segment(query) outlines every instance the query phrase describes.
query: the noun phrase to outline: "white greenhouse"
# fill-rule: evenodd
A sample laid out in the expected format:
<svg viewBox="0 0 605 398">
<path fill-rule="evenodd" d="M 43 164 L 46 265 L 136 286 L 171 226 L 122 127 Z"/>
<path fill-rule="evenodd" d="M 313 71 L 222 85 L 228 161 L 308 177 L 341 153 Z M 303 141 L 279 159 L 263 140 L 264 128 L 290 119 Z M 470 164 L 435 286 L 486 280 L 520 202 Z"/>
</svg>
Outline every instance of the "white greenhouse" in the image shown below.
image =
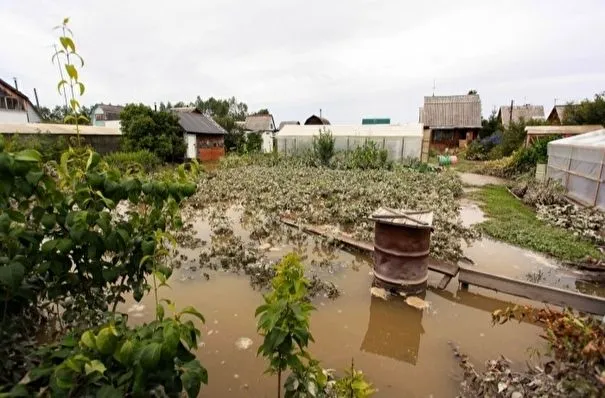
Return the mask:
<svg viewBox="0 0 605 398">
<path fill-rule="evenodd" d="M 547 173 L 548 177 L 559 181 L 566 188 L 567 194 L 570 198 L 588 206 L 593 206 L 605 212 L 605 128 L 592 132 L 552 141 L 548 145 L 548 162 Z"/>
<path fill-rule="evenodd" d="M 277 152 L 288 154 L 293 154 L 312 147 L 314 137 L 319 135 L 320 129 L 330 131 L 335 140 L 335 150 L 340 151 L 351 151 L 369 141 L 374 141 L 379 148 L 387 150 L 389 160 L 400 161 L 404 159 L 420 159 L 423 139 L 423 124 L 417 123 L 407 124 L 361 125 L 285 125 L 276 135 Z"/>
</svg>

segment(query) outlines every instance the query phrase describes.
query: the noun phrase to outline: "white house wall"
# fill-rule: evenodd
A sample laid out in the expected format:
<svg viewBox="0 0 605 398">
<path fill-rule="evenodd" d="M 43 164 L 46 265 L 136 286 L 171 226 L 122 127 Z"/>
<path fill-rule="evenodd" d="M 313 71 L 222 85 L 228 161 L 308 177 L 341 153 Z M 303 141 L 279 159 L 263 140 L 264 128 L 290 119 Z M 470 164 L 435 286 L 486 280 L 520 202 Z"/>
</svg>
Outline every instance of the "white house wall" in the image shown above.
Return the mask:
<svg viewBox="0 0 605 398">
<path fill-rule="evenodd" d="M 23 111 L 6 110 L 2 109 L 4 110 L 0 110 L 0 123 L 28 123 L 28 116 L 27 112 Z"/>
</svg>

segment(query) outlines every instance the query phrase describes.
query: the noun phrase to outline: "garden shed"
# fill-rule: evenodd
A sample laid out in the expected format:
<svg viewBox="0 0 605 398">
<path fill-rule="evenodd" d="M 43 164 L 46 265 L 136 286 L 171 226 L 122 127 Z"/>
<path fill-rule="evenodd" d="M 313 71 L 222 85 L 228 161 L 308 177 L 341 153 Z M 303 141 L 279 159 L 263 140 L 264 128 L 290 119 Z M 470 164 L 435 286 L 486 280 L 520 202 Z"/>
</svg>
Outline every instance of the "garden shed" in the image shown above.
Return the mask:
<svg viewBox="0 0 605 398">
<path fill-rule="evenodd" d="M 582 134 L 602 129 L 604 126 L 596 125 L 577 125 L 553 126 L 549 125 L 547 126 L 526 126 L 525 129 L 526 135 L 525 146 L 528 147 L 541 138 L 551 137 L 555 136 L 556 137 L 564 138 Z"/>
<path fill-rule="evenodd" d="M 373 141 L 379 148 L 387 150 L 389 160 L 400 161 L 404 159 L 420 159 L 423 134 L 423 125 L 419 123 L 408 123 L 410 124 L 366 125 L 332 125 L 328 126 L 306 125 L 285 125 L 277 134 L 277 150 L 281 153 L 291 154 L 312 148 L 313 137 L 318 136 L 320 131 L 330 131 L 334 138 L 336 151 L 350 151 L 365 144 L 366 142 Z"/>
<path fill-rule="evenodd" d="M 552 141 L 548 145 L 548 162 L 547 173 L 548 177 L 561 182 L 570 198 L 584 205 L 593 206 L 605 212 L 605 128 L 592 132 Z"/>
<path fill-rule="evenodd" d="M 72 137 L 76 137 L 76 126 L 69 124 L 24 123 L 0 123 L 0 134 L 9 139 L 15 136 L 19 136 L 23 138 L 63 140 L 69 141 Z M 121 132 L 118 127 L 107 127 L 84 125 L 79 125 L 79 135 L 84 142 L 92 147 L 101 154 L 106 154 L 120 150 Z"/>
</svg>

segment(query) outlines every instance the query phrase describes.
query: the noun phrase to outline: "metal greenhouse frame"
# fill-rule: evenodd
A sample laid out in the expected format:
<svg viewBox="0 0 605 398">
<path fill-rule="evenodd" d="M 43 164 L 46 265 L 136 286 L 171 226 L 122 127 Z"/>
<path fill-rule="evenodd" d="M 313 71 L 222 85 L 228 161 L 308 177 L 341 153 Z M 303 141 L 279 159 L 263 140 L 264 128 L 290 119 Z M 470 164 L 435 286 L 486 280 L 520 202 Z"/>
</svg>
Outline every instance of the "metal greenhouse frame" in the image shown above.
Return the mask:
<svg viewBox="0 0 605 398">
<path fill-rule="evenodd" d="M 547 174 L 549 178 L 560 181 L 565 188 L 569 197 L 586 206 L 593 206 L 605 212 L 605 128 L 596 131 L 584 134 L 552 141 L 548 145 L 548 161 Z"/>
</svg>

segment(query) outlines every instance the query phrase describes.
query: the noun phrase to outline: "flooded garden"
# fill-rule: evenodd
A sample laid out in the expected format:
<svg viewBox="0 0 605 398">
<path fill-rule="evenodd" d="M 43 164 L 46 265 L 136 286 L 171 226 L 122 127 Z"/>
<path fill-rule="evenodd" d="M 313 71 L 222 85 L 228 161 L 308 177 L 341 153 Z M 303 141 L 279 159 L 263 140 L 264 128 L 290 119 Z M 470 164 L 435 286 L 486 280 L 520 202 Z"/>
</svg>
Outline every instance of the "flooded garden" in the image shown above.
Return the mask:
<svg viewBox="0 0 605 398">
<path fill-rule="evenodd" d="M 203 389 L 202 396 L 270 397 L 275 395 L 275 377 L 264 374 L 267 362 L 256 354 L 263 337 L 258 335 L 254 310 L 262 303 L 279 260 L 289 252 L 300 253 L 308 280 L 310 301 L 315 307 L 310 324 L 315 341 L 308 350 L 321 361 L 321 366 L 341 372 L 353 361 L 375 388 L 377 397 L 427 397 L 454 396 L 459 393 L 463 376 L 460 354 L 481 369 L 485 362 L 505 356 L 512 370 L 523 371 L 532 353 L 545 349 L 544 342 L 539 336 L 543 329 L 529 321 L 492 326 L 492 312 L 519 304 L 541 304 L 479 288 L 460 290 L 456 278 L 443 290 L 437 288 L 441 275 L 429 272 L 428 289 L 419 308 L 407 304 L 405 298 L 376 292 L 373 288 L 373 260 L 367 253 L 351 250 L 335 240 L 311 234 L 285 224 L 283 219 L 314 226 L 368 243 L 373 241 L 373 224 L 367 217 L 380 206 L 417 210 L 430 208 L 435 214 L 430 257 L 448 262 L 473 261 L 474 267 L 514 278 L 597 295 L 605 294 L 598 284 L 583 281 L 579 274 L 565 269 L 551 258 L 480 236 L 473 226 L 486 218 L 475 203 L 463 198 L 464 189 L 454 173 L 423 173 L 405 168 L 392 170 L 334 170 L 289 164 L 227 164 L 203 174 L 197 192 L 183 207 L 184 229 L 176 236 L 179 243 L 169 290 L 163 290 L 163 296 L 181 305 L 191 305 L 204 313 L 206 318 L 196 354 L 210 374 L 210 383 Z M 135 323 L 154 320 L 155 312 L 152 298 L 148 296 L 140 303 L 129 301 L 122 308 Z"/>
</svg>

